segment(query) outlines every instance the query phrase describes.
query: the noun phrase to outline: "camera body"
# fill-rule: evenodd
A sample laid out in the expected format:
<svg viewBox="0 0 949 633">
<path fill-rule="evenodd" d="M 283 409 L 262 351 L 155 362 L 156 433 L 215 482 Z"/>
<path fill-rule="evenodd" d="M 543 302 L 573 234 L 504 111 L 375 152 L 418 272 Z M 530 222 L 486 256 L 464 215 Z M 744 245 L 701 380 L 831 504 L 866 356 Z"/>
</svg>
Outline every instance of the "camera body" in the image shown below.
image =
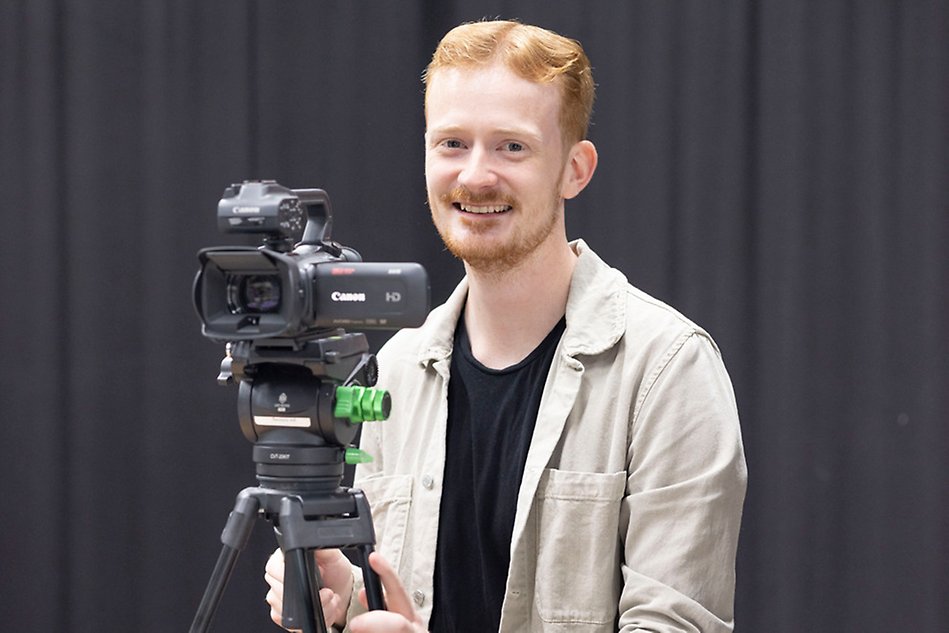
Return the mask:
<svg viewBox="0 0 949 633">
<path fill-rule="evenodd" d="M 264 243 L 259 247 L 213 247 L 198 252 L 200 266 L 193 285 L 194 302 L 205 336 L 216 341 L 253 341 L 278 345 L 315 338 L 335 328 L 388 329 L 419 326 L 425 319 L 429 306 L 429 285 L 425 269 L 418 263 L 364 263 L 357 251 L 330 241 L 332 217 L 328 194 L 320 189 L 288 189 L 273 181 L 247 181 L 226 188 L 218 206 L 218 227 L 228 233 L 262 233 Z"/>
</svg>

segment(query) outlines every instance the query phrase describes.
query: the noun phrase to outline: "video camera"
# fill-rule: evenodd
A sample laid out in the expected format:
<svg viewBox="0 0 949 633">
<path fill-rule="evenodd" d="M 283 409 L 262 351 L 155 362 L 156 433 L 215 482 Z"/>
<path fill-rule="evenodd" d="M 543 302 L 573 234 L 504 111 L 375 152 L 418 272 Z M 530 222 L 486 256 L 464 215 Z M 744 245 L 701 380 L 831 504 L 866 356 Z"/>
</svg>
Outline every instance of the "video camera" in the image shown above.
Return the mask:
<svg viewBox="0 0 949 633">
<path fill-rule="evenodd" d="M 332 218 L 328 194 L 320 189 L 289 190 L 273 181 L 248 181 L 226 188 L 217 208 L 218 228 L 224 232 L 263 234 L 264 244 L 258 247 L 216 247 L 202 249 L 198 255 L 201 267 L 194 284 L 194 302 L 203 324 L 203 334 L 210 339 L 225 341 L 271 339 L 270 344 L 284 345 L 288 340 L 302 340 L 316 336 L 328 328 L 393 329 L 419 325 L 426 318 L 429 302 L 429 286 L 424 268 L 416 263 L 363 263 L 357 251 L 330 241 Z"/>
</svg>

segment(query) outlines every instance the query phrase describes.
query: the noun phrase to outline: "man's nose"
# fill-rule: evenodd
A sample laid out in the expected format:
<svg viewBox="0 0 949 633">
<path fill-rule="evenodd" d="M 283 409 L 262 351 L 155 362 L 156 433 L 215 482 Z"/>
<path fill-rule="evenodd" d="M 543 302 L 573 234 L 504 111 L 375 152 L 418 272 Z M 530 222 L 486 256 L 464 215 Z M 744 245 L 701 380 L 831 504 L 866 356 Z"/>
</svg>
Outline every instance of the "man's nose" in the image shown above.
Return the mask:
<svg viewBox="0 0 949 633">
<path fill-rule="evenodd" d="M 459 183 L 471 190 L 490 188 L 497 184 L 498 178 L 489 152 L 483 148 L 475 147 L 468 155 L 464 165 L 458 177 Z"/>
</svg>

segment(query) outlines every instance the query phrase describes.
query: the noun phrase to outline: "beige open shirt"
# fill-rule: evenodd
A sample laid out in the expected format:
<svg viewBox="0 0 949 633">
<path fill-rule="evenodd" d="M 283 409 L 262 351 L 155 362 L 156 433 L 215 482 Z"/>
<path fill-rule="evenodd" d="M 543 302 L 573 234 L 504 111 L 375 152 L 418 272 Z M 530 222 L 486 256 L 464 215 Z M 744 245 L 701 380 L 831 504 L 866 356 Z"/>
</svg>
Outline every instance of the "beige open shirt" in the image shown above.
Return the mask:
<svg viewBox="0 0 949 633">
<path fill-rule="evenodd" d="M 746 484 L 746 469 L 733 390 L 716 345 L 705 332 L 671 308 L 630 285 L 579 240 L 571 245 L 579 255 L 569 294 L 566 327 L 550 369 L 519 488 L 500 631 L 592 631 L 719 632 L 732 631 L 737 539 Z M 464 304 L 467 286 L 464 280 L 445 304 L 434 310 L 423 327 L 398 333 L 380 352 L 380 386 L 390 390 L 394 406 L 388 421 L 365 424 L 361 444 L 376 460 L 357 468 L 355 486 L 364 490 L 372 506 L 379 551 L 394 565 L 424 620 L 431 615 L 434 567 L 444 466 L 449 370 L 454 328 Z M 353 600 L 351 616 L 360 608 Z"/>
</svg>

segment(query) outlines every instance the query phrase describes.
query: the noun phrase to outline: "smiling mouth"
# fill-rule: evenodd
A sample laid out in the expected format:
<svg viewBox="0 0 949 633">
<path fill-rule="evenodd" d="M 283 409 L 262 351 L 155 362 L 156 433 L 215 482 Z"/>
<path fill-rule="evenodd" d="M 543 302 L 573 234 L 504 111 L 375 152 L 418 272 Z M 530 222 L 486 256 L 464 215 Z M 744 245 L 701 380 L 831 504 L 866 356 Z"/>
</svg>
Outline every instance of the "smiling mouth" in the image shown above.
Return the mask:
<svg viewBox="0 0 949 633">
<path fill-rule="evenodd" d="M 490 215 L 503 213 L 512 210 L 513 206 L 504 204 L 488 205 L 476 205 L 456 202 L 452 204 L 456 209 L 467 213 L 481 215 Z"/>
</svg>

